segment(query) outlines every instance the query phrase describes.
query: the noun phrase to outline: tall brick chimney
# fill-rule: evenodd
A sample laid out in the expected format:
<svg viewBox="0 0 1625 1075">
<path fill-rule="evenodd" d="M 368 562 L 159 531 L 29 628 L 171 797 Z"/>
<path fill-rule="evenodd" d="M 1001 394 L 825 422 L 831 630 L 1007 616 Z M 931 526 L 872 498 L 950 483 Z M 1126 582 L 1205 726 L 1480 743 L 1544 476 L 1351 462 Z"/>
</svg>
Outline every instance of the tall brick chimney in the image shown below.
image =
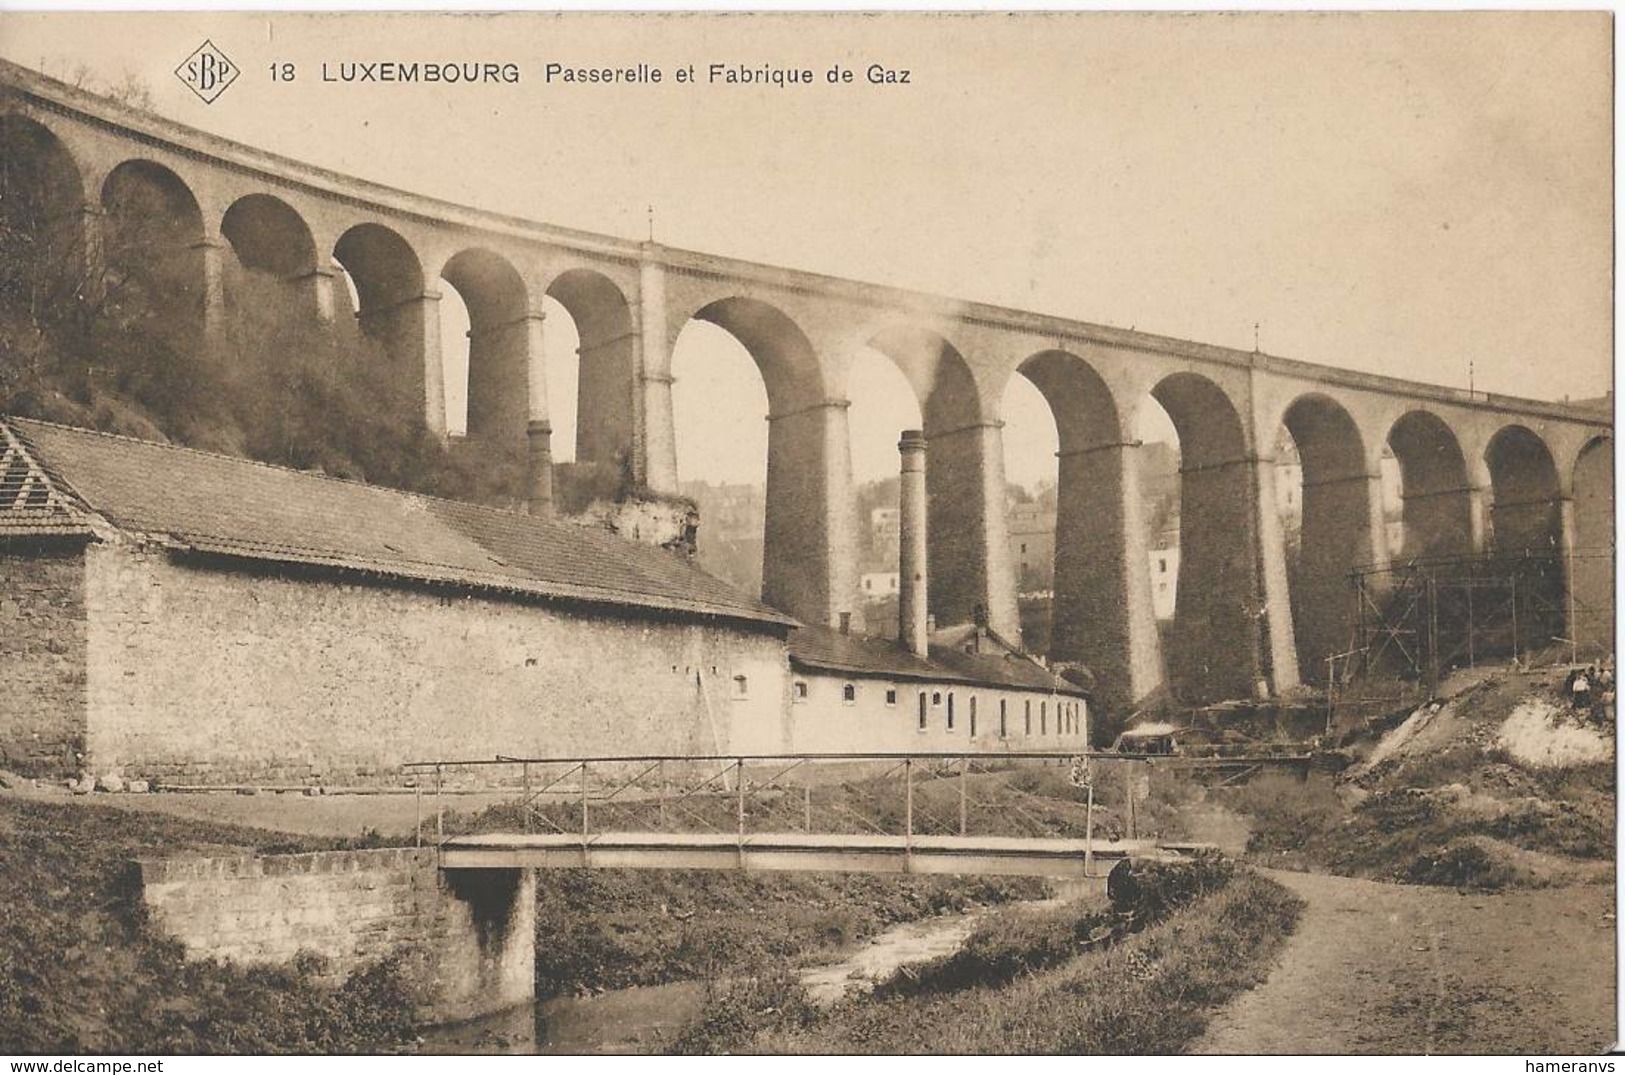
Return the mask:
<svg viewBox="0 0 1625 1075">
<path fill-rule="evenodd" d="M 899 640 L 918 656 L 924 657 L 928 654 L 927 527 L 927 504 L 925 471 L 926 438 L 921 430 L 907 430 L 902 433 L 899 448 L 901 460 L 899 499 L 900 546 L 899 551 Z"/>
<path fill-rule="evenodd" d="M 528 444 L 526 486 L 526 510 L 528 514 L 547 517 L 552 515 L 553 484 L 552 463 L 550 446 L 551 428 L 547 421 L 532 419 L 527 423 L 527 438 Z"/>
</svg>

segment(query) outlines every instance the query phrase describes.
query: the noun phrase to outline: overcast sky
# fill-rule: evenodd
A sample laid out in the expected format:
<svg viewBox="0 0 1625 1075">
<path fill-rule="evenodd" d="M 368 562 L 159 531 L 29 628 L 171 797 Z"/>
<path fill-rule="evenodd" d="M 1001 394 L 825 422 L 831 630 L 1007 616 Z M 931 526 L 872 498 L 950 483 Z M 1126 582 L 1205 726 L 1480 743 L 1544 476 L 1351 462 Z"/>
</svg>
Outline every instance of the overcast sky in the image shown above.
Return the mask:
<svg viewBox="0 0 1625 1075">
<path fill-rule="evenodd" d="M 1600 395 L 1611 374 L 1610 25 L 1606 14 L 921 16 L 327 16 L 278 14 L 42 15 L 0 14 L 0 55 L 59 73 L 87 63 L 109 82 L 128 72 L 145 80 L 166 116 L 342 172 L 490 209 L 630 237 L 643 237 L 651 204 L 661 242 L 1249 349 L 1256 321 L 1263 350 L 1306 360 L 1464 387 L 1472 361 L 1478 388 L 1548 398 Z M 752 390 L 748 360 L 702 329 L 677 358 L 680 446 L 684 473 L 730 479 L 761 471 L 762 412 L 717 418 L 714 393 Z M 519 86 L 448 87 L 323 84 L 319 65 L 361 60 L 520 62 Z M 861 477 L 891 470 L 897 429 L 918 415 L 899 377 L 878 358 L 853 390 L 854 457 Z M 837 61 L 859 71 L 854 86 L 799 89 L 679 86 L 674 69 L 716 61 L 826 70 Z M 1011 476 L 1027 481 L 1053 470 L 1053 427 L 1036 396 L 1018 384 L 1006 409 Z M 200 103 L 171 72 L 207 36 L 245 70 L 215 105 Z M 543 63 L 663 66 L 667 80 L 658 87 L 566 87 L 543 82 Z M 909 86 L 867 87 L 861 73 L 870 62 L 911 71 Z M 298 64 L 294 83 L 270 82 L 272 61 Z"/>
</svg>

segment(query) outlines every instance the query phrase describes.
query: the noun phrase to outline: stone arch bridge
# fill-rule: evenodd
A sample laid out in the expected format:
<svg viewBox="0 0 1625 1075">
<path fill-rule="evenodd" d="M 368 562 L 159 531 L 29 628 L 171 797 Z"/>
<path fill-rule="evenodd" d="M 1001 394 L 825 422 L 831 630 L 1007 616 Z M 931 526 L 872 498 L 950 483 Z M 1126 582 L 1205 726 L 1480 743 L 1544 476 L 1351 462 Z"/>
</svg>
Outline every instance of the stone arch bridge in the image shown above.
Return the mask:
<svg viewBox="0 0 1625 1075">
<path fill-rule="evenodd" d="M 856 600 L 858 547 L 847 424 L 848 370 L 855 354 L 873 348 L 892 358 L 918 394 L 928 445 L 930 607 L 941 624 L 966 621 L 980 605 L 995 631 L 1019 637 L 1016 583 L 1007 545 L 1000 399 L 1011 377 L 1027 377 L 1049 402 L 1059 431 L 1059 509 L 1051 657 L 1089 664 L 1108 706 L 1131 703 L 1169 684 L 1190 701 L 1289 690 L 1350 639 L 1349 570 L 1389 562 L 1378 462 L 1391 450 L 1403 475 L 1404 558 L 1539 553 L 1566 563 L 1568 635 L 1605 640 L 1612 628 L 1612 558 L 1584 568 L 1576 550 L 1612 548 L 1612 418 L 1599 410 L 1452 389 L 577 231 L 438 201 L 305 165 L 124 107 L 10 64 L 0 64 L 0 126 L 8 190 L 22 191 L 46 238 L 89 264 L 115 262 L 191 299 L 203 338 L 235 316 L 227 263 L 269 274 L 310 319 L 344 317 L 352 300 L 337 266 L 352 279 L 359 328 L 384 347 L 435 432 L 446 432 L 438 281 L 457 289 L 469 312 L 468 434 L 530 447 L 532 509 L 545 510 L 550 499 L 549 408 L 542 368 L 543 297 L 553 297 L 574 320 L 580 341 L 578 461 L 620 466 L 649 491 L 677 491 L 671 360 L 678 332 L 695 319 L 729 331 L 756 360 L 770 403 L 764 598 L 805 622 L 836 625 Z M 1133 433 L 1137 412 L 1155 402 L 1172 418 L 1181 445 L 1182 555 L 1176 621 L 1164 640 L 1153 618 Z M 1291 595 L 1275 497 L 1273 448 L 1283 425 L 1296 443 L 1304 470 L 1302 557 Z"/>
</svg>

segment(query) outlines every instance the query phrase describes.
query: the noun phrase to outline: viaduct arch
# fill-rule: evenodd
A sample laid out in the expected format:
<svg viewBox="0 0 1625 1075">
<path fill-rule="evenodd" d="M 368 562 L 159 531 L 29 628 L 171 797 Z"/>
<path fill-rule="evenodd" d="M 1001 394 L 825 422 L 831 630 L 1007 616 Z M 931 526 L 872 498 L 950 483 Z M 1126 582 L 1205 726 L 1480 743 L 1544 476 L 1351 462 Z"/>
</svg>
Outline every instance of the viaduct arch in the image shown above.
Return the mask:
<svg viewBox="0 0 1625 1075">
<path fill-rule="evenodd" d="M 1386 447 L 1402 475 L 1403 558 L 1540 552 L 1562 563 L 1570 629 L 1592 638 L 1611 629 L 1612 426 L 1603 409 L 1474 393 L 569 229 L 439 201 L 309 166 L 127 108 L 6 62 L 0 66 L 0 185 L 27 196 L 0 201 L 3 220 L 115 285 L 166 288 L 191 302 L 196 318 L 181 330 L 203 342 L 231 316 L 225 268 L 231 261 L 296 293 L 302 315 L 331 320 L 350 304 L 334 295 L 348 276 L 358 330 L 381 345 L 401 383 L 422 397 L 425 427 L 446 433 L 439 312 L 444 287 L 454 288 L 470 309 L 469 431 L 529 453 L 531 509 L 550 507 L 550 406 L 541 372 L 545 296 L 566 310 L 580 335 L 577 457 L 586 464 L 621 467 L 638 489 L 675 494 L 678 468 L 671 407 L 671 347 L 691 317 L 723 327 L 746 347 L 761 372 L 770 402 L 768 522 L 763 594 L 805 622 L 835 625 L 856 599 L 857 542 L 846 419 L 845 363 L 864 345 L 888 354 L 916 389 L 928 442 L 930 594 L 940 624 L 986 615 L 989 625 L 1016 641 L 1015 580 L 1006 542 L 1001 391 L 1013 376 L 1028 377 L 1049 403 L 1060 436 L 1054 656 L 1090 664 L 1107 707 L 1126 707 L 1165 688 L 1190 701 L 1293 689 L 1345 641 L 1348 602 L 1336 600 L 1351 568 L 1387 560 L 1379 466 Z M 1166 654 L 1151 616 L 1131 419 L 1152 404 L 1166 409 L 1180 437 L 1183 570 Z M 1274 502 L 1273 443 L 1283 425 L 1297 445 L 1304 471 L 1303 555 L 1290 581 Z"/>
</svg>

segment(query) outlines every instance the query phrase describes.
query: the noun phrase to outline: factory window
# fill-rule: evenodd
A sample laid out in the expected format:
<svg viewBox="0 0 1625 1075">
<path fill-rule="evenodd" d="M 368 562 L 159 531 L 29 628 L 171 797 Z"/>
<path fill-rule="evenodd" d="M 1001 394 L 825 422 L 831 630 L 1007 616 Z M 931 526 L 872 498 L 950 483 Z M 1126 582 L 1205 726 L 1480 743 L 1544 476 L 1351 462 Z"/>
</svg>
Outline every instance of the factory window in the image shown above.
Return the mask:
<svg viewBox="0 0 1625 1075">
<path fill-rule="evenodd" d="M 807 701 L 809 691 L 808 684 L 804 681 L 798 681 L 793 682 L 792 693 L 792 698 L 795 703 L 803 703 Z"/>
<path fill-rule="evenodd" d="M 948 731 L 954 730 L 955 710 L 955 695 L 950 691 L 947 698 L 947 706 L 946 727 Z"/>
<path fill-rule="evenodd" d="M 733 697 L 737 699 L 742 699 L 748 697 L 748 678 L 744 675 L 740 674 L 733 677 Z"/>
<path fill-rule="evenodd" d="M 931 699 L 931 705 L 940 707 L 942 704 L 942 695 L 940 691 L 933 691 Z"/>
<path fill-rule="evenodd" d="M 1024 701 L 1024 735 L 1032 735 L 1031 708 L 1031 701 L 1028 699 Z"/>
<path fill-rule="evenodd" d="M 1166 573 L 1168 564 L 1166 559 L 1159 559 L 1158 564 L 1159 573 Z"/>
<path fill-rule="evenodd" d="M 842 695 L 844 704 L 854 704 L 856 699 L 856 689 L 855 684 L 848 683 L 843 686 Z"/>
<path fill-rule="evenodd" d="M 926 730 L 928 723 L 927 696 L 925 692 L 921 691 L 918 696 L 918 729 L 922 731 Z"/>
<path fill-rule="evenodd" d="M 893 687 L 887 689 L 885 693 L 885 704 L 889 707 L 895 706 L 897 701 L 897 688 Z"/>
<path fill-rule="evenodd" d="M 1047 702 L 1040 702 L 1040 735 L 1047 734 Z"/>
<path fill-rule="evenodd" d="M 1007 738 L 1007 700 L 1001 698 L 999 702 L 999 738 Z"/>
<path fill-rule="evenodd" d="M 969 705 L 969 735 L 974 738 L 977 733 L 977 701 L 976 696 L 971 695 Z"/>
</svg>

